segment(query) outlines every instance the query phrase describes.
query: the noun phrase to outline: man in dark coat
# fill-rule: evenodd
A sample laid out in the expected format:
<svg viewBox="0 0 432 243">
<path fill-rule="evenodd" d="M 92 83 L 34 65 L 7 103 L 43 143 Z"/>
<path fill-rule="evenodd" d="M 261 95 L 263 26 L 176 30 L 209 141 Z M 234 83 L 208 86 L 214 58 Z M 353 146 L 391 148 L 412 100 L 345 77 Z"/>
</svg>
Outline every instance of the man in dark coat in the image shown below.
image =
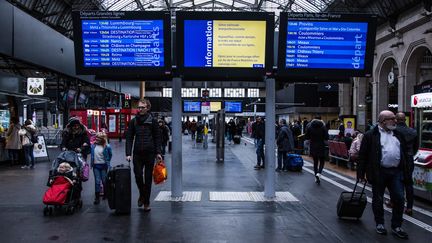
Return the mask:
<svg viewBox="0 0 432 243">
<path fill-rule="evenodd" d="M 305 139 L 310 140 L 310 154 L 313 158 L 314 162 L 314 167 L 315 181 L 319 186 L 320 182 L 320 177 L 322 173 L 324 167 L 325 159 L 325 149 L 326 143 L 329 137 L 324 123 L 319 116 L 310 122 L 310 124 L 306 131 Z M 319 166 L 317 165 L 319 161 Z"/>
<path fill-rule="evenodd" d="M 293 151 L 294 149 L 294 141 L 293 136 L 291 130 L 287 125 L 287 123 L 285 119 L 281 119 L 280 122 L 280 127 L 277 138 L 278 156 L 278 165 L 276 169 L 277 173 L 283 170 L 287 171 L 288 162 L 288 158 L 287 153 Z M 282 165 L 282 160 L 283 162 L 283 168 Z"/>
<path fill-rule="evenodd" d="M 158 122 L 161 134 L 161 151 L 162 155 L 165 155 L 166 151 L 166 146 L 168 145 L 170 130 L 169 132 L 169 127 L 166 125 L 164 120 L 160 119 Z"/>
<path fill-rule="evenodd" d="M 161 133 L 156 119 L 150 114 L 151 104 L 149 100 L 143 99 L 139 101 L 138 106 L 139 112 L 136 117 L 130 120 L 127 132 L 126 133 L 126 160 L 131 161 L 132 147 L 133 144 L 133 157 L 134 171 L 136 182 L 140 195 L 138 201 L 138 207 L 144 206 L 144 211 L 150 211 L 150 198 L 152 182 L 152 175 L 155 159 L 162 160 L 161 151 Z M 144 170 L 144 178 L 143 175 L 143 168 Z"/>
<path fill-rule="evenodd" d="M 404 185 L 409 179 L 409 172 L 406 160 L 406 152 L 405 141 L 401 134 L 396 130 L 396 121 L 394 113 L 388 110 L 384 110 L 379 115 L 378 120 L 379 124 L 364 135 L 359 152 L 359 162 L 357 175 L 359 180 L 364 180 L 366 175 L 367 180 L 372 186 L 372 194 L 373 192 L 372 204 L 376 225 L 376 233 L 384 235 L 388 233 L 384 225 L 384 216 L 383 201 L 385 189 L 388 188 L 393 204 L 391 226 L 393 234 L 404 239 L 408 238 L 408 235 L 401 227 L 403 219 L 404 197 Z"/>
<path fill-rule="evenodd" d="M 77 117 L 70 118 L 68 123 L 62 134 L 62 140 L 60 148 L 64 151 L 68 150 L 81 153 L 85 159 L 90 152 L 90 142 L 89 137 L 87 133 L 87 130 Z"/>
<path fill-rule="evenodd" d="M 254 128 L 254 138 L 257 140 L 256 145 L 257 163 L 255 167 L 253 167 L 257 170 L 266 168 L 265 167 L 265 156 L 264 152 L 265 136 L 265 123 L 263 122 L 261 117 L 256 117 L 256 122 Z"/>
<path fill-rule="evenodd" d="M 406 142 L 407 156 L 406 160 L 409 171 L 409 179 L 405 185 L 407 205 L 405 213 L 412 216 L 412 211 L 414 198 L 412 174 L 414 169 L 414 155 L 416 154 L 419 147 L 419 142 L 416 130 L 407 126 L 405 120 L 405 115 L 402 111 L 396 114 L 397 126 L 396 130 L 402 135 Z"/>
</svg>

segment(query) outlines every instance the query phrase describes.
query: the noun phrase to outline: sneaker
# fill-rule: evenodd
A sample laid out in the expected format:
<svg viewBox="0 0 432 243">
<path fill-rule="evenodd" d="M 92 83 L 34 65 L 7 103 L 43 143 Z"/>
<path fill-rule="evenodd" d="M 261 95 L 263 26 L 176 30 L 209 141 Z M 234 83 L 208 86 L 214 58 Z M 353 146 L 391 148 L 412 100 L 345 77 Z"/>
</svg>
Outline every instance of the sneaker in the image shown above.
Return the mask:
<svg viewBox="0 0 432 243">
<path fill-rule="evenodd" d="M 413 214 L 413 210 L 408 208 L 405 209 L 405 214 L 406 214 L 410 216 L 414 215 Z"/>
<path fill-rule="evenodd" d="M 402 239 L 408 239 L 408 234 L 400 227 L 395 227 L 397 228 L 392 228 L 392 233 L 398 237 Z"/>
<path fill-rule="evenodd" d="M 320 174 L 318 172 L 315 176 L 315 183 L 319 185 L 320 183 L 320 179 L 318 175 Z"/>
<path fill-rule="evenodd" d="M 138 200 L 138 207 L 142 207 L 144 205 L 144 201 L 142 197 L 140 196 Z"/>
<path fill-rule="evenodd" d="M 149 205 L 144 205 L 144 212 L 148 212 L 152 210 L 151 209 Z"/>
<path fill-rule="evenodd" d="M 261 169 L 261 166 L 259 165 L 257 165 L 253 167 L 257 170 Z"/>
<path fill-rule="evenodd" d="M 376 231 L 378 234 L 385 235 L 387 234 L 387 231 L 383 224 L 377 224 L 376 229 Z"/>
<path fill-rule="evenodd" d="M 26 165 L 23 166 L 21 166 L 21 169 L 28 169 L 30 167 Z"/>
<path fill-rule="evenodd" d="M 276 168 L 275 170 L 276 172 L 280 172 L 283 171 L 279 168 Z"/>
<path fill-rule="evenodd" d="M 265 166 L 263 165 L 262 164 L 260 168 L 265 169 Z"/>
</svg>

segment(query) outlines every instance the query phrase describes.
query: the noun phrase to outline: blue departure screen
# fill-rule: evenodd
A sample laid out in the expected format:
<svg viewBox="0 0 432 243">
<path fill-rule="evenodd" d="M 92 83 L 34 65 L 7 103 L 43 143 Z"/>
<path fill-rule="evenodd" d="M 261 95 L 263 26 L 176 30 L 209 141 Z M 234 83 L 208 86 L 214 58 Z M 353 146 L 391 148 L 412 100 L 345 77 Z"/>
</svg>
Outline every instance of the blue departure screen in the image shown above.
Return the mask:
<svg viewBox="0 0 432 243">
<path fill-rule="evenodd" d="M 340 69 L 363 70 L 365 67 L 365 58 L 368 24 L 364 22 L 332 22 L 306 21 L 288 20 L 287 31 L 285 66 L 287 69 L 292 68 L 311 68 L 334 69 Z"/>
<path fill-rule="evenodd" d="M 82 20 L 82 32 L 84 67 L 164 67 L 164 47 L 163 24 L 163 20 Z"/>
<path fill-rule="evenodd" d="M 242 102 L 236 101 L 225 101 L 225 112 L 237 113 L 241 113 L 242 111 Z"/>
<path fill-rule="evenodd" d="M 184 101 L 183 107 L 183 111 L 186 112 L 201 112 L 201 102 L 197 101 Z"/>
</svg>

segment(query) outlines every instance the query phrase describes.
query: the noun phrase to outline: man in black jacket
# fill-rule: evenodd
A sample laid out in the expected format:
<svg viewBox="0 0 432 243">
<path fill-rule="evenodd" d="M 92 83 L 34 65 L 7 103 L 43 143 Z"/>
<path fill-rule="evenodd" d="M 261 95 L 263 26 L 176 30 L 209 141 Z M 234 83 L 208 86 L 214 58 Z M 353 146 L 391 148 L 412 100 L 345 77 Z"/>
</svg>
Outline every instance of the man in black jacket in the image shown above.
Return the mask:
<svg viewBox="0 0 432 243">
<path fill-rule="evenodd" d="M 405 120 L 405 115 L 402 111 L 396 114 L 397 126 L 396 130 L 402 135 L 406 142 L 407 156 L 407 164 L 409 171 L 409 179 L 405 185 L 407 205 L 405 213 L 412 216 L 412 211 L 414 198 L 413 187 L 412 175 L 414 168 L 414 155 L 416 154 L 419 147 L 419 143 L 417 134 L 416 130 L 407 126 Z"/>
<path fill-rule="evenodd" d="M 401 227 L 403 219 L 404 197 L 404 185 L 408 180 L 408 169 L 406 161 L 406 152 L 405 141 L 399 132 L 396 131 L 396 118 L 393 112 L 385 110 L 380 113 L 378 118 L 379 124 L 374 128 L 366 133 L 363 138 L 359 154 L 358 179 L 364 180 L 366 175 L 367 180 L 372 186 L 372 194 L 373 192 L 372 204 L 376 225 L 376 233 L 384 235 L 388 233 L 384 225 L 384 216 L 383 201 L 385 188 L 388 188 L 393 203 L 393 207 L 391 224 L 392 232 L 400 238 L 407 239 L 408 235 Z"/>
<path fill-rule="evenodd" d="M 264 152 L 265 136 L 265 123 L 263 122 L 261 117 L 256 117 L 256 122 L 254 128 L 254 138 L 255 138 L 257 142 L 256 149 L 257 159 L 257 163 L 255 167 L 253 167 L 257 170 L 266 168 L 265 167 L 265 156 Z"/>
<path fill-rule="evenodd" d="M 144 211 L 150 211 L 150 198 L 152 182 L 152 175 L 155 158 L 158 160 L 162 160 L 161 151 L 161 135 L 157 120 L 150 114 L 151 104 L 148 100 L 144 99 L 139 101 L 138 106 L 139 112 L 136 117 L 130 120 L 127 132 L 126 133 L 126 160 L 131 161 L 132 147 L 133 144 L 133 159 L 134 171 L 136 182 L 140 195 L 138 201 L 138 207 L 144 206 Z M 144 178 L 143 175 L 143 168 L 144 170 Z"/>
<path fill-rule="evenodd" d="M 288 171 L 288 158 L 287 153 L 293 151 L 294 149 L 294 141 L 293 136 L 291 130 L 287 125 L 287 123 L 285 119 L 281 119 L 280 122 L 280 130 L 277 135 L 277 139 L 278 157 L 278 165 L 276 169 L 277 172 L 280 172 L 281 170 Z"/>
</svg>

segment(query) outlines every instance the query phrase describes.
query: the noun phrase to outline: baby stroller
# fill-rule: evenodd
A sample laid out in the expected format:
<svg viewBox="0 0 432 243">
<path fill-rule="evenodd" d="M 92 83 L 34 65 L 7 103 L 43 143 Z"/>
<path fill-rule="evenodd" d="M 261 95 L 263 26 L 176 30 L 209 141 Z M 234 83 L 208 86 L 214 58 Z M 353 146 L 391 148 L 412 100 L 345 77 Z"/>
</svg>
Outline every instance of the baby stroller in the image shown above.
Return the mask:
<svg viewBox="0 0 432 243">
<path fill-rule="evenodd" d="M 49 174 L 47 186 L 49 186 L 43 197 L 43 202 L 45 205 L 43 212 L 44 216 L 53 214 L 53 209 L 60 209 L 64 206 L 66 209 L 66 214 L 73 214 L 76 209 L 81 209 L 83 204 L 81 198 L 82 183 L 81 179 L 81 175 L 83 163 L 83 159 L 80 153 L 76 153 L 72 151 L 64 151 L 58 155 L 58 156 L 53 162 Z M 59 165 L 64 162 L 67 162 L 72 168 L 72 170 L 65 173 L 59 173 L 58 170 Z"/>
</svg>

